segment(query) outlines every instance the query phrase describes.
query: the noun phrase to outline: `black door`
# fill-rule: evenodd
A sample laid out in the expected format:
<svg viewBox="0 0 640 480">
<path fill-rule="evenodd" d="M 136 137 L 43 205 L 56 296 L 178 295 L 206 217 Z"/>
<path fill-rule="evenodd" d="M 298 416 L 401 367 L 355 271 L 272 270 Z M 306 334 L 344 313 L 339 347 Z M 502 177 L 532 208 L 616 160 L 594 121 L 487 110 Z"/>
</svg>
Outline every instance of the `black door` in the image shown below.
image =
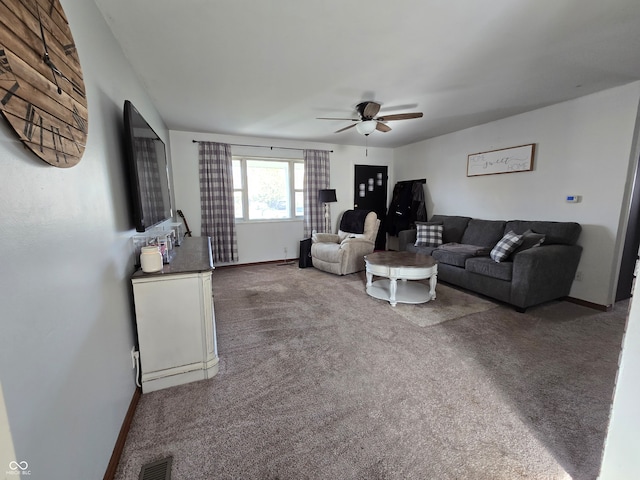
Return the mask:
<svg viewBox="0 0 640 480">
<path fill-rule="evenodd" d="M 629 214 L 628 223 L 617 286 L 615 301 L 623 300 L 631 297 L 636 262 L 640 245 L 640 170 L 640 158 L 638 161 L 639 168 L 636 172 L 634 180 L 634 185 Z"/>
<path fill-rule="evenodd" d="M 354 190 L 354 209 L 363 209 L 375 211 L 381 221 L 375 245 L 376 250 L 386 250 L 386 233 L 385 224 L 387 199 L 388 167 L 384 166 L 355 165 L 354 176 L 355 181 Z"/>
</svg>

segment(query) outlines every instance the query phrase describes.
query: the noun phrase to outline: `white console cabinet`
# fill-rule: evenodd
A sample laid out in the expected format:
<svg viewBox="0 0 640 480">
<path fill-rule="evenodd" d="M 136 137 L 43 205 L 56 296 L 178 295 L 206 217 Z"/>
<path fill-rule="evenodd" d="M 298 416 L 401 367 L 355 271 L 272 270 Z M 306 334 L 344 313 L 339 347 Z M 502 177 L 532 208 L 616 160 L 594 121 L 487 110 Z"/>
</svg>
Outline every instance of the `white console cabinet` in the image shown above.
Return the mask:
<svg viewBox="0 0 640 480">
<path fill-rule="evenodd" d="M 146 274 L 139 270 L 134 273 L 132 279 L 141 368 L 141 380 L 143 393 L 213 377 L 218 371 L 218 362 L 214 308 L 212 293 L 212 275 L 213 267 L 209 237 L 185 238 L 181 246 L 175 248 L 175 255 L 170 264 L 166 264 L 161 272 Z"/>
</svg>

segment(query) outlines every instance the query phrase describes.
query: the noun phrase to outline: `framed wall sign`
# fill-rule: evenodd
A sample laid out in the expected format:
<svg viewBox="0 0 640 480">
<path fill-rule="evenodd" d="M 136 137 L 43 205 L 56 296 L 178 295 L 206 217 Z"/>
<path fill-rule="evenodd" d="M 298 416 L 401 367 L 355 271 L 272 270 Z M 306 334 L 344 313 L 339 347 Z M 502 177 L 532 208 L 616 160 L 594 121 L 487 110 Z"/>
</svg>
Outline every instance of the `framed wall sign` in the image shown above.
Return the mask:
<svg viewBox="0 0 640 480">
<path fill-rule="evenodd" d="M 530 144 L 485 152 L 476 153 L 468 155 L 467 172 L 468 177 L 474 176 L 530 171 L 533 169 L 533 162 L 535 150 L 535 144 Z"/>
</svg>

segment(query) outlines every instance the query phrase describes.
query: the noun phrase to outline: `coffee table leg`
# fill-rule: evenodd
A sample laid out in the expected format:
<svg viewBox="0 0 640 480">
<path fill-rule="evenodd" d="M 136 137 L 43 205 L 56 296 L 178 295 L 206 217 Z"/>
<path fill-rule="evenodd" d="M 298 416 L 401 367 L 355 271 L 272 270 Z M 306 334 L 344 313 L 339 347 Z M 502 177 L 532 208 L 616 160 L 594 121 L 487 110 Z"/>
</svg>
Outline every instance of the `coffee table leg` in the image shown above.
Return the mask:
<svg viewBox="0 0 640 480">
<path fill-rule="evenodd" d="M 430 277 L 429 281 L 430 287 L 430 296 L 432 300 L 436 298 L 436 292 L 435 290 L 437 282 L 437 275 L 435 274 Z"/>
<path fill-rule="evenodd" d="M 366 274 L 366 280 L 367 278 L 366 286 L 369 287 L 372 285 L 373 274 L 367 271 Z"/>
<path fill-rule="evenodd" d="M 391 306 L 395 307 L 397 304 L 396 298 L 397 284 L 397 278 L 395 277 L 390 277 L 389 290 L 390 288 L 390 297 L 389 299 Z"/>
</svg>

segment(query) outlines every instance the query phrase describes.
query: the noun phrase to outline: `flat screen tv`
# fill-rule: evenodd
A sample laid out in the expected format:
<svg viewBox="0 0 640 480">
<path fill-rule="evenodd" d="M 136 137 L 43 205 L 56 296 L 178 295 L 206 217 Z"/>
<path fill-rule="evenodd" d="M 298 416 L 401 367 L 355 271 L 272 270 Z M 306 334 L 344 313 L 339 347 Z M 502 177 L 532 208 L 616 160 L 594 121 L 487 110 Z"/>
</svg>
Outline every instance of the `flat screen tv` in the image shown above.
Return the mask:
<svg viewBox="0 0 640 480">
<path fill-rule="evenodd" d="M 172 218 L 172 211 L 165 144 L 150 126 L 130 101 L 126 99 L 124 106 L 125 147 L 128 166 L 133 218 L 136 230 L 141 233 L 164 221 Z"/>
</svg>

